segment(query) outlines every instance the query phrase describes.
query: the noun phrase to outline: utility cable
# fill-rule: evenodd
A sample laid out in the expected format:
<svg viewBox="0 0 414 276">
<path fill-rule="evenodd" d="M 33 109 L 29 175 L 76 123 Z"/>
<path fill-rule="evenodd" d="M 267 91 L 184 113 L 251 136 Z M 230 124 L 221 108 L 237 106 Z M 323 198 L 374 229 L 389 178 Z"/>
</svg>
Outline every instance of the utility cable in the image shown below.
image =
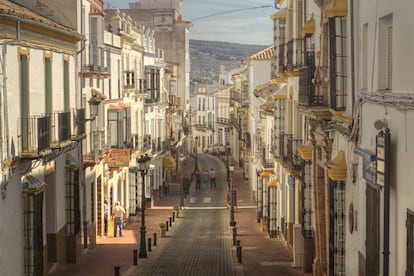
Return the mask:
<svg viewBox="0 0 414 276">
<path fill-rule="evenodd" d="M 225 11 L 215 13 L 208 15 L 195 18 L 188 20 L 191 21 L 195 21 L 212 17 L 225 14 L 233 13 L 246 10 L 259 9 L 264 8 L 275 7 L 271 5 L 262 5 L 264 6 L 259 6 L 244 8 L 237 9 Z"/>
</svg>

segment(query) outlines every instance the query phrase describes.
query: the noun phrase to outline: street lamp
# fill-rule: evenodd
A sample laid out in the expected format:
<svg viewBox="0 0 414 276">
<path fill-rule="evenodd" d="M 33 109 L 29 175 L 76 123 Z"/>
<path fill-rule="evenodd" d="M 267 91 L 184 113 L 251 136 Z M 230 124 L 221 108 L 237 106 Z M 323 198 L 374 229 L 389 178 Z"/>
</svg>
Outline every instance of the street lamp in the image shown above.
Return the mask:
<svg viewBox="0 0 414 276">
<path fill-rule="evenodd" d="M 183 163 L 185 159 L 185 156 L 182 154 L 180 154 L 179 159 L 181 163 L 181 175 L 180 180 L 181 186 L 180 191 L 181 189 L 180 198 L 181 196 L 180 201 L 180 210 L 184 205 L 184 201 L 183 188 L 184 190 L 183 183 Z"/>
<path fill-rule="evenodd" d="M 230 217 L 230 226 L 233 226 L 233 228 L 236 224 L 234 217 L 234 208 L 235 192 L 233 190 L 233 186 L 231 178 L 231 176 L 229 176 L 229 185 L 231 185 L 231 200 Z M 229 166 L 229 170 L 230 174 L 232 174 L 234 170 L 234 165 L 232 164 L 230 165 Z"/>
<path fill-rule="evenodd" d="M 150 162 L 151 158 L 146 154 L 145 155 L 141 155 L 141 157 L 136 160 L 139 165 L 139 171 L 141 172 L 142 180 L 141 201 L 141 227 L 140 231 L 141 235 L 140 246 L 139 257 L 142 258 L 147 258 L 146 243 L 145 234 L 146 236 L 145 215 L 145 177 L 149 170 Z"/>
<path fill-rule="evenodd" d="M 198 171 L 198 138 L 200 137 L 196 136 L 195 139 L 195 171 Z"/>
<path fill-rule="evenodd" d="M 227 165 L 227 175 L 228 189 L 230 189 L 230 171 L 229 156 L 230 148 L 229 143 L 226 143 L 226 149 Z"/>
</svg>

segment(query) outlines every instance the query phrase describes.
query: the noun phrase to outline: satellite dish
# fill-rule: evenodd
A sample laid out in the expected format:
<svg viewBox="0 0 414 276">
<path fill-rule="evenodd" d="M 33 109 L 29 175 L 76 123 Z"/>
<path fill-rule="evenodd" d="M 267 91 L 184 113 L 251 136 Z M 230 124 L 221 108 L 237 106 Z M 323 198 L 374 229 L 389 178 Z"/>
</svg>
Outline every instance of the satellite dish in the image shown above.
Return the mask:
<svg viewBox="0 0 414 276">
<path fill-rule="evenodd" d="M 384 125 L 384 122 L 381 120 L 376 120 L 374 123 L 374 127 L 378 130 L 379 130 L 383 129 Z"/>
</svg>

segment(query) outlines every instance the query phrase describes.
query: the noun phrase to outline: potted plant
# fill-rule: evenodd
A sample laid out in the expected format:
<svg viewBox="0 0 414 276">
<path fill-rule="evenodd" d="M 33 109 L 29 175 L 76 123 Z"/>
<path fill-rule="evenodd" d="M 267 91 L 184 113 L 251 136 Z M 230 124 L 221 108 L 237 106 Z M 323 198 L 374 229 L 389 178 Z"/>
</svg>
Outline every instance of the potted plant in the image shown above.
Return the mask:
<svg viewBox="0 0 414 276">
<path fill-rule="evenodd" d="M 160 236 L 161 238 L 166 236 L 166 227 L 164 223 L 162 221 L 159 225 L 160 232 Z"/>
</svg>

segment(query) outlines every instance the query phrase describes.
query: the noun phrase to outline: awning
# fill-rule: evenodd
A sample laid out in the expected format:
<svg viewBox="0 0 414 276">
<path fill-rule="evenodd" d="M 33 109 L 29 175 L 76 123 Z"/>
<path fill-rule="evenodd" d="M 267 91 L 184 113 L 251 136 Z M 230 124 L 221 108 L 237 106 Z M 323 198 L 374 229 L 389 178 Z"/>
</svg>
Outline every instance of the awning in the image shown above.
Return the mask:
<svg viewBox="0 0 414 276">
<path fill-rule="evenodd" d="M 347 169 L 344 151 L 339 151 L 336 157 L 332 160 L 327 163 L 328 171 L 328 177 L 333 180 L 336 181 L 345 181 L 347 177 Z"/>
<path fill-rule="evenodd" d="M 162 160 L 163 168 L 169 170 L 174 170 L 176 167 L 176 163 L 175 159 L 171 156 L 169 155 L 167 155 L 163 157 L 163 162 Z"/>
<path fill-rule="evenodd" d="M 273 92 L 272 98 L 276 100 L 285 99 L 287 99 L 287 84 L 284 84 L 278 87 L 280 88 L 274 93 Z"/>
<path fill-rule="evenodd" d="M 22 177 L 22 193 L 27 194 L 35 194 L 44 190 L 46 186 L 46 182 L 42 182 L 38 179 L 31 175 L 27 175 Z"/>
<path fill-rule="evenodd" d="M 281 9 L 280 11 L 276 13 L 271 16 L 271 19 L 275 20 L 276 19 L 283 19 L 287 18 L 287 10 L 285 9 Z"/>
<path fill-rule="evenodd" d="M 347 16 L 348 9 L 348 5 L 347 1 L 349 0 L 336 0 L 327 4 L 325 8 L 325 14 L 327 18 L 338 17 L 343 17 Z"/>
<path fill-rule="evenodd" d="M 303 145 L 299 146 L 298 148 L 300 155 L 303 160 L 312 160 L 313 152 L 313 146 L 310 140 Z"/>
<path fill-rule="evenodd" d="M 268 112 L 272 112 L 275 108 L 275 102 L 273 101 L 266 101 L 266 102 L 260 105 L 260 108 L 265 111 Z"/>
<path fill-rule="evenodd" d="M 79 169 L 79 162 L 70 154 L 66 154 L 65 159 L 65 168 L 71 170 L 75 170 Z"/>
<path fill-rule="evenodd" d="M 272 175 L 275 175 L 275 173 L 273 169 L 262 169 L 264 170 L 260 173 L 260 177 L 268 177 Z"/>
<path fill-rule="evenodd" d="M 117 104 L 110 104 L 108 108 L 108 111 L 112 112 L 116 112 L 125 110 L 130 108 L 130 105 L 128 104 L 123 103 L 119 103 Z"/>
<path fill-rule="evenodd" d="M 267 184 L 267 187 L 272 188 L 276 188 L 278 185 L 278 183 L 276 179 L 275 178 L 271 179 Z"/>
<path fill-rule="evenodd" d="M 302 38 L 308 35 L 312 35 L 315 31 L 315 21 L 312 14 L 311 18 L 307 21 L 306 21 L 302 27 L 302 29 L 301 34 Z"/>
</svg>

